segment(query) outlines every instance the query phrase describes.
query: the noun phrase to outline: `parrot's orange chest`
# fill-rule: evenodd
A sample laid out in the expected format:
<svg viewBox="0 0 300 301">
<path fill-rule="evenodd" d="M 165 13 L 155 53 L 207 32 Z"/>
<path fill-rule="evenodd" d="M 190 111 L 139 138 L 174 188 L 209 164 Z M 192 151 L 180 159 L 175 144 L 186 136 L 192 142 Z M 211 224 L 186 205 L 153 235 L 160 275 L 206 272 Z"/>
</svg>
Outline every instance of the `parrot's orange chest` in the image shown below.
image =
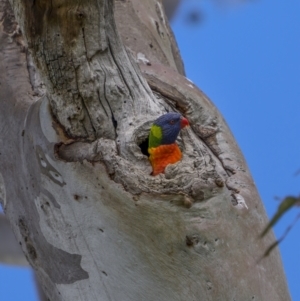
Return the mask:
<svg viewBox="0 0 300 301">
<path fill-rule="evenodd" d="M 182 154 L 177 144 L 173 143 L 174 144 L 163 145 L 153 148 L 149 148 L 148 151 L 150 155 L 149 159 L 151 163 L 153 170 L 152 176 L 153 175 L 154 176 L 160 173 L 163 173 L 167 165 L 176 163 L 177 162 L 182 159 Z"/>
</svg>

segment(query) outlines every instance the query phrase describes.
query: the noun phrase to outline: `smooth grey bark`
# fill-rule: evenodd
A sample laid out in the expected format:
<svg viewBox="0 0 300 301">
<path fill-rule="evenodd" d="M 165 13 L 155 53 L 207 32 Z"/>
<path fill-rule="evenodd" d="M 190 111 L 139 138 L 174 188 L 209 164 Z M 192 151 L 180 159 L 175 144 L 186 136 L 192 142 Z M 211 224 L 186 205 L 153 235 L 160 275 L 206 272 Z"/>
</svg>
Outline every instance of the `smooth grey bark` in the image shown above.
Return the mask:
<svg viewBox="0 0 300 301">
<path fill-rule="evenodd" d="M 124 301 L 229 300 L 290 300 L 278 250 L 257 264 L 257 261 L 274 238 L 272 232 L 263 240 L 257 239 L 267 221 L 265 212 L 243 157 L 223 118 L 208 98 L 184 76 L 184 70 L 174 38 L 167 21 L 160 1 L 148 0 L 115 1 L 115 25 L 112 0 L 72 1 L 10 1 L 26 40 L 22 37 L 8 4 L 1 0 L 0 62 L 1 142 L 0 169 L 1 203 L 28 260 L 35 270 L 49 300 L 120 300 Z M 180 163 L 168 166 L 164 175 L 152 177 L 150 164 L 138 145 L 147 138 L 151 123 L 156 117 L 169 110 L 179 111 L 189 119 L 191 127 L 182 133 L 179 143 L 184 155 Z"/>
<path fill-rule="evenodd" d="M 9 265 L 26 266 L 28 268 L 29 264 L 19 244 L 18 243 L 9 223 L 8 219 L 2 214 L 0 214 L 0 262 Z M 48 301 L 37 279 L 35 281 L 40 301 Z M 18 288 L 19 283 L 16 282 L 15 284 Z M 0 198 L 4 199 L 3 197 Z M 1 190 L 2 192 L 2 187 Z"/>
<path fill-rule="evenodd" d="M 4 215 L 0 215 L 0 240 L 6 243 L 0 244 L 0 262 L 7 264 L 18 265 L 29 265 L 19 245 L 16 240 L 7 220 Z M 172 18 L 180 2 L 181 1 L 169 0 L 164 0 L 163 5 L 167 16 L 169 20 Z"/>
<path fill-rule="evenodd" d="M 13 265 L 28 266 L 28 263 L 23 253 L 21 248 L 17 242 L 13 233 L 10 226 L 8 221 L 3 214 L 0 214 L 0 262 L 3 263 Z"/>
</svg>

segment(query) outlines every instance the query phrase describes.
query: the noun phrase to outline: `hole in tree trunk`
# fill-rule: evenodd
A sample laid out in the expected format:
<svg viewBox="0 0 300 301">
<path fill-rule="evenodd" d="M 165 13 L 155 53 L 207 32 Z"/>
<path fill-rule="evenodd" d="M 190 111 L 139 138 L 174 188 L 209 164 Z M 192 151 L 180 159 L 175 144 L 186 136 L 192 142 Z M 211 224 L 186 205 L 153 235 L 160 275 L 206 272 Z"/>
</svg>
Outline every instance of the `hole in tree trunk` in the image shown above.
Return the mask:
<svg viewBox="0 0 300 301">
<path fill-rule="evenodd" d="M 148 148 L 149 138 L 147 137 L 146 139 L 142 141 L 139 145 L 140 148 L 142 153 L 147 156 L 149 157 Z"/>
</svg>

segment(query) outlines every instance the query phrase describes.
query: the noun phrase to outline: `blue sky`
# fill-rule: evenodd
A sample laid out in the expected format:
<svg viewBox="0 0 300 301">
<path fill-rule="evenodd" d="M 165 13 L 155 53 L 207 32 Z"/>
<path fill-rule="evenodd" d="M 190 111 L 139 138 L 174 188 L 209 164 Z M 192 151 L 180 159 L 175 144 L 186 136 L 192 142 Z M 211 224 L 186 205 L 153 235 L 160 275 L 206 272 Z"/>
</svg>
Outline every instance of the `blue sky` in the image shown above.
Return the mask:
<svg viewBox="0 0 300 301">
<path fill-rule="evenodd" d="M 300 1 L 264 0 L 249 1 L 241 5 L 216 6 L 216 1 L 184 0 L 172 23 L 185 65 L 187 76 L 209 96 L 225 117 L 245 156 L 269 216 L 273 215 L 279 205 L 274 197 L 283 197 L 289 194 L 300 195 L 300 174 L 297 178 L 294 173 L 300 169 L 300 144 L 299 140 L 300 124 L 300 14 Z M 1 301 L 37 301 L 31 270 L 24 268 L 13 268 L 0 265 Z M 299 276 L 300 266 L 299 258 L 300 244 L 299 239 L 300 221 L 293 229 L 280 246 L 283 262 L 291 294 L 293 300 L 300 300 Z M 275 233 L 279 238 L 298 212 L 295 210 L 285 216 L 275 228 Z M 200 7 L 204 16 L 202 23 L 190 25 L 186 20 L 188 13 Z"/>
</svg>

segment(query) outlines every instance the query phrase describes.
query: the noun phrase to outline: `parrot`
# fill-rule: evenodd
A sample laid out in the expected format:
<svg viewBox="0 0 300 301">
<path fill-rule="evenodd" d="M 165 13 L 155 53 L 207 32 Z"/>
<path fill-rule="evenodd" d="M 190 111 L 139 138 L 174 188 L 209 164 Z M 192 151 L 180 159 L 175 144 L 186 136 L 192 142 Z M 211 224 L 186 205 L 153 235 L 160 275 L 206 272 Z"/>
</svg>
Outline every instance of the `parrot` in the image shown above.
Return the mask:
<svg viewBox="0 0 300 301">
<path fill-rule="evenodd" d="M 155 176 L 161 173 L 163 173 L 167 165 L 176 163 L 181 160 L 182 154 L 176 142 L 177 137 L 181 129 L 189 125 L 188 120 L 180 114 L 175 112 L 171 112 L 163 115 L 156 119 L 151 127 L 149 137 L 148 147 L 149 159 L 153 170 L 152 175 Z"/>
</svg>

